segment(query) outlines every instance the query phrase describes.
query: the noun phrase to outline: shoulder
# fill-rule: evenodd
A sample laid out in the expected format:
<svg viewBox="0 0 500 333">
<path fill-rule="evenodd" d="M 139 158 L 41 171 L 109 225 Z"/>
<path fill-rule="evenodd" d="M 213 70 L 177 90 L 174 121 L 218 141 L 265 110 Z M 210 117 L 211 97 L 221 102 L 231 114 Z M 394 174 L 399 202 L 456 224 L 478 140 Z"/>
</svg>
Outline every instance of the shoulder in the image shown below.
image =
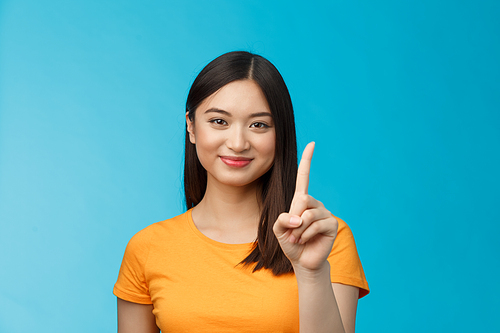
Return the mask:
<svg viewBox="0 0 500 333">
<path fill-rule="evenodd" d="M 358 257 L 356 245 L 352 231 L 348 224 L 343 220 L 335 216 L 338 223 L 337 235 L 335 239 L 333 247 L 330 255 L 337 255 L 337 258 L 348 258 L 351 260 Z"/>
<path fill-rule="evenodd" d="M 132 250 L 135 252 L 140 252 L 147 251 L 150 245 L 156 242 L 174 234 L 187 223 L 181 223 L 186 221 L 188 212 L 184 213 L 169 219 L 154 223 L 144 228 L 136 233 L 129 241 L 127 246 L 127 250 Z"/>
<path fill-rule="evenodd" d="M 334 216 L 338 223 L 338 232 L 345 231 L 352 234 L 352 233 L 348 225 L 345 221 L 340 218 L 336 216 Z"/>
<path fill-rule="evenodd" d="M 338 224 L 337 236 L 334 244 L 335 246 L 335 243 L 346 242 L 350 242 L 354 243 L 354 237 L 351 229 L 347 223 L 343 220 L 336 216 L 333 217 L 337 220 Z"/>
</svg>

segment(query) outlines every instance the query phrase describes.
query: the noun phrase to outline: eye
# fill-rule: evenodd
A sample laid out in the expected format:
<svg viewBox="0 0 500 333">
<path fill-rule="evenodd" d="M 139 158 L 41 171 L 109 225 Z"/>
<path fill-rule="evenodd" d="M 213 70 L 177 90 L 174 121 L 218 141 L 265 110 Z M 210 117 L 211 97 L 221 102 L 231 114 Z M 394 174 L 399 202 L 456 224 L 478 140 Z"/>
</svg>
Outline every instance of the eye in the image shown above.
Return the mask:
<svg viewBox="0 0 500 333">
<path fill-rule="evenodd" d="M 228 124 L 227 123 L 225 120 L 221 119 L 220 119 L 216 118 L 218 119 L 213 119 L 209 120 L 209 122 L 215 125 L 223 126 Z"/>
<path fill-rule="evenodd" d="M 262 129 L 269 128 L 269 125 L 266 124 L 262 122 L 257 122 L 253 123 L 250 127 Z"/>
</svg>

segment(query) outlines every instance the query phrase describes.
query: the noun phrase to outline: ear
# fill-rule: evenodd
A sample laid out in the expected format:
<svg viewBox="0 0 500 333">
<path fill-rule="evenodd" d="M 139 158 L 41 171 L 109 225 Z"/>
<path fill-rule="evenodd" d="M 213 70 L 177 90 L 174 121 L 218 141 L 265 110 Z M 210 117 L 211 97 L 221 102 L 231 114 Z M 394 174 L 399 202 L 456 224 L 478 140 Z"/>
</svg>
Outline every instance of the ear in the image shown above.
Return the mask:
<svg viewBox="0 0 500 333">
<path fill-rule="evenodd" d="M 190 143 L 195 144 L 195 138 L 194 127 L 194 123 L 189 117 L 189 112 L 186 112 L 186 118 L 187 130 L 189 134 Z"/>
</svg>

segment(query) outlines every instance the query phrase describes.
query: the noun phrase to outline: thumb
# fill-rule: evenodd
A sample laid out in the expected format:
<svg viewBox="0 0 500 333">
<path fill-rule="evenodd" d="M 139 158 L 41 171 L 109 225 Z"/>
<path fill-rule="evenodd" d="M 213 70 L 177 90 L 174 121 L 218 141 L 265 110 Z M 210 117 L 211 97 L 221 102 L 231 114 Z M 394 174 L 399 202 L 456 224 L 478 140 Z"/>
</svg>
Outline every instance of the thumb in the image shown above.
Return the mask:
<svg viewBox="0 0 500 333">
<path fill-rule="evenodd" d="M 273 231 L 278 239 L 285 234 L 288 230 L 297 228 L 301 226 L 302 224 L 302 220 L 299 216 L 287 213 L 283 213 L 281 214 L 280 214 L 273 227 Z"/>
</svg>

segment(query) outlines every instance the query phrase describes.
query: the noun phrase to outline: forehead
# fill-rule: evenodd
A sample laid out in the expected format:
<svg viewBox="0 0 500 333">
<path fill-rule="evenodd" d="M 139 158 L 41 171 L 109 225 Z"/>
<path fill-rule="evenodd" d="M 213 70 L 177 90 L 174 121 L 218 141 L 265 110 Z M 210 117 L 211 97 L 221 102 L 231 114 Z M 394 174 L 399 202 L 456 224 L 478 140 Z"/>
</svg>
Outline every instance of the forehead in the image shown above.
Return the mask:
<svg viewBox="0 0 500 333">
<path fill-rule="evenodd" d="M 234 81 L 224 86 L 204 100 L 198 108 L 197 111 L 203 112 L 212 108 L 223 110 L 235 115 L 243 115 L 259 112 L 271 112 L 268 103 L 262 90 L 256 82 L 252 80 L 237 80 L 239 81 Z"/>
</svg>

